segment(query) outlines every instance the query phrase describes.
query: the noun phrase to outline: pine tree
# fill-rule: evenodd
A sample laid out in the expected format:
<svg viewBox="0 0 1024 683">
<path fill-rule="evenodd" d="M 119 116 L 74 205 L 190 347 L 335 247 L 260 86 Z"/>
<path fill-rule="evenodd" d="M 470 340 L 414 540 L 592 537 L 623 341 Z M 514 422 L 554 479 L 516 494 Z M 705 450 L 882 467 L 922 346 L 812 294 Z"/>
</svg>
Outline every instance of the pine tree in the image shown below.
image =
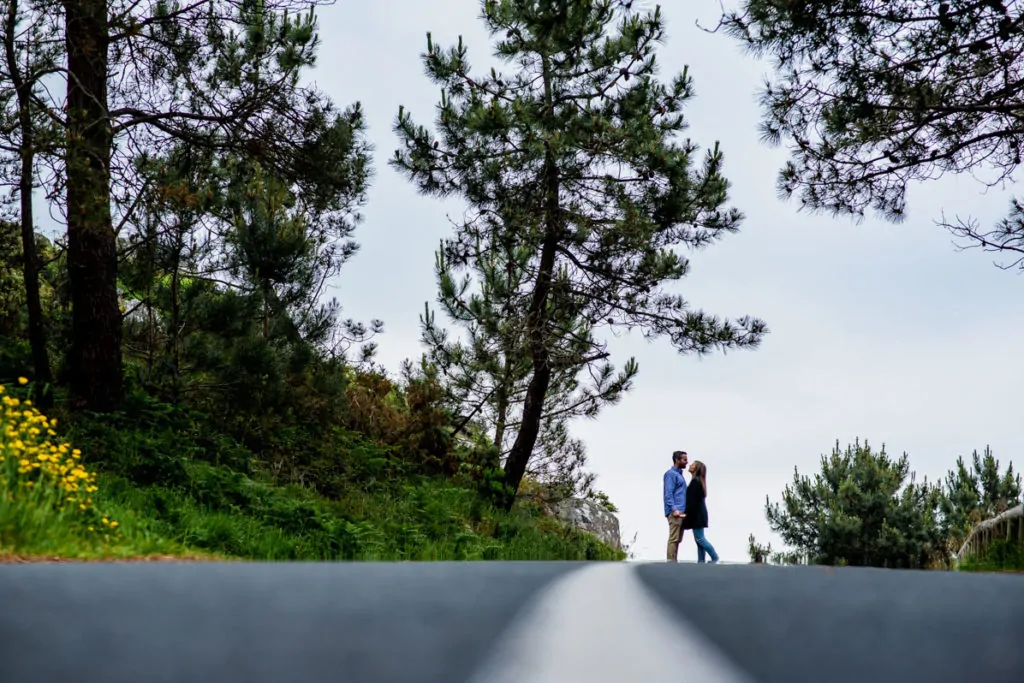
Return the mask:
<svg viewBox="0 0 1024 683">
<path fill-rule="evenodd" d="M 119 254 L 118 281 L 126 307 L 141 311 L 143 315 L 127 315 L 125 321 L 126 345 L 129 357 L 142 358 L 145 365 L 144 384 L 175 402 L 179 401 L 187 368 L 183 367 L 184 342 L 193 328 L 193 322 L 186 313 L 187 300 L 195 295 L 197 281 L 206 284 L 206 291 L 215 286 L 222 249 L 220 231 L 211 228 L 209 218 L 221 200 L 213 153 L 179 142 L 159 156 L 142 155 L 135 161 L 139 175 L 144 181 L 139 203 L 145 210 L 130 223 L 134 229 L 123 239 Z M 132 343 L 137 339 L 142 351 L 133 351 Z"/>
<path fill-rule="evenodd" d="M 145 313 L 127 316 L 125 348 L 130 368 L 144 364 L 146 384 L 176 402 L 189 377 L 218 378 L 217 389 L 229 401 L 259 409 L 260 395 L 285 394 L 283 384 L 315 362 L 319 352 L 333 356 L 335 343 L 363 343 L 364 359 L 373 354 L 370 338 L 382 330 L 380 320 L 367 326 L 338 318 L 340 307 L 336 300 L 322 301 L 325 284 L 356 251 L 347 206 L 321 202 L 322 187 L 273 174 L 256 162 L 232 156 L 224 157 L 182 142 L 163 156 L 141 157 L 136 162 L 145 181 L 145 218 L 122 246 L 119 280 L 126 307 Z M 331 184 L 329 170 L 324 183 Z"/>
<path fill-rule="evenodd" d="M 37 250 L 33 205 L 33 192 L 38 183 L 37 165 L 41 155 L 55 152 L 57 127 L 54 122 L 54 113 L 59 108 L 49 98 L 44 81 L 59 72 L 60 52 L 60 31 L 53 0 L 5 0 L 0 6 L 4 55 L 0 63 L 0 149 L 4 156 L 0 163 L 11 168 L 3 173 L 3 180 L 10 183 L 19 203 L 22 263 L 29 336 L 38 399 L 44 407 L 51 396 L 45 389 L 53 380 L 40 287 L 40 273 L 43 267 Z"/>
<path fill-rule="evenodd" d="M 336 318 L 341 308 L 336 300 L 321 302 L 321 295 L 328 282 L 357 250 L 357 244 L 348 239 L 352 226 L 335 212 L 318 208 L 316 197 L 308 197 L 310 188 L 290 184 L 288 180 L 269 174 L 258 164 L 229 163 L 220 171 L 228 176 L 221 213 L 226 225 L 226 241 L 221 252 L 226 274 L 233 286 L 256 297 L 259 301 L 261 337 L 265 340 L 275 337 L 293 343 L 324 344 L 339 324 L 353 342 L 364 342 L 383 328 L 380 321 L 373 321 L 369 330 L 351 320 L 340 321 Z M 363 359 L 368 360 L 373 351 L 373 345 L 364 346 Z"/>
<path fill-rule="evenodd" d="M 350 218 L 364 197 L 368 175 L 368 148 L 362 140 L 362 116 L 358 106 L 339 113 L 319 91 L 299 84 L 300 71 L 314 64 L 318 44 L 314 2 L 291 0 L 206 0 L 185 4 L 123 0 L 63 0 L 67 57 L 67 181 L 68 255 L 74 318 L 70 362 L 71 389 L 93 410 L 111 410 L 119 404 L 123 391 L 120 311 L 118 305 L 118 258 L 115 226 L 133 222 L 141 187 L 136 171 L 138 158 L 180 142 L 227 156 L 245 156 L 308 190 L 308 198 L 320 207 L 346 208 Z"/>
<path fill-rule="evenodd" d="M 775 75 L 762 94 L 764 139 L 790 145 L 790 159 L 779 176 L 779 190 L 786 196 L 797 195 L 804 208 L 860 217 L 869 208 L 897 222 L 906 216 L 906 190 L 909 183 L 937 178 L 945 174 L 984 174 L 990 185 L 1011 179 L 1021 165 L 1021 123 L 1024 82 L 1024 3 L 1000 0 L 941 0 L 933 3 L 914 0 L 846 0 L 839 2 L 743 0 L 738 10 L 726 14 L 720 24 L 755 54 L 774 57 Z M 1002 253 L 1024 268 L 1024 206 L 1013 200 L 1009 216 L 992 229 L 980 229 L 975 218 L 941 222 L 968 245 Z"/>
<path fill-rule="evenodd" d="M 486 244 L 478 226 L 467 224 L 462 229 L 474 236 L 470 258 L 462 258 L 459 239 L 446 239 L 435 257 L 440 303 L 449 318 L 465 327 L 466 339 L 449 340 L 448 331 L 438 326 L 429 307 L 421 318 L 429 360 L 444 373 L 450 410 L 462 417 L 457 421 L 456 434 L 472 422 L 491 435 L 494 446 L 503 458 L 508 455 L 518 430 L 532 365 L 525 330 L 530 253 L 506 244 L 506 249 L 493 241 Z M 582 471 L 586 461 L 585 446 L 568 435 L 568 422 L 579 417 L 594 418 L 602 407 L 615 403 L 629 388 L 637 366 L 631 361 L 619 374 L 605 361 L 581 383 L 579 359 L 590 353 L 594 344 L 592 333 L 582 320 L 559 323 L 566 332 L 548 391 L 535 455 L 527 472 L 547 485 L 554 495 L 579 495 L 587 493 L 594 477 Z M 460 275 L 468 266 L 454 267 L 452 263 L 469 263 L 474 276 Z M 479 289 L 472 289 L 474 281 L 481 283 Z"/>
<path fill-rule="evenodd" d="M 496 53 L 513 71 L 472 76 L 464 44 L 443 51 L 428 37 L 424 61 L 430 78 L 442 88 L 437 140 L 400 108 L 395 127 L 402 144 L 392 163 L 429 195 L 459 194 L 475 212 L 498 220 L 469 221 L 455 231 L 459 266 L 473 261 L 476 239 L 522 254 L 525 281 L 522 326 L 531 363 L 519 427 L 505 463 L 506 485 L 516 493 L 538 440 L 553 379 L 573 366 L 581 372 L 608 362 L 609 354 L 598 330 L 637 329 L 649 337 L 667 336 L 681 353 L 756 346 L 767 329 L 762 322 L 745 316 L 734 323 L 691 309 L 685 300 L 663 288 L 686 275 L 690 263 L 676 250 L 701 248 L 738 229 L 741 213 L 726 207 L 728 183 L 721 174 L 722 155 L 716 145 L 695 170 L 696 144 L 678 138 L 685 125 L 680 109 L 692 95 L 692 82 L 685 71 L 665 84 L 656 79 L 656 46 L 665 37 L 660 11 L 638 12 L 622 0 L 485 0 L 482 17 L 495 42 Z M 588 352 L 563 356 L 559 350 L 572 346 L 584 332 Z"/>
<path fill-rule="evenodd" d="M 966 464 L 963 457 L 958 457 L 955 468 L 946 475 L 941 503 L 943 533 L 948 540 L 950 552 L 956 552 L 974 526 L 984 520 L 995 516 L 1018 504 L 1021 496 L 1021 477 L 1015 471 L 1011 462 L 1004 471 L 1000 472 L 1000 463 L 987 445 L 982 455 L 975 450 L 972 454 L 970 467 Z"/>
<path fill-rule="evenodd" d="M 779 562 L 788 563 L 804 557 L 812 564 L 889 567 L 894 568 L 926 568 L 945 560 L 945 543 L 938 524 L 940 491 L 926 482 L 916 483 L 907 455 L 892 459 L 883 448 L 874 452 L 867 442 L 856 442 L 841 451 L 838 442 L 829 456 L 822 456 L 820 473 L 803 477 L 794 467 L 793 481 L 783 491 L 781 504 L 766 500 L 766 515 L 770 528 L 792 548 L 778 555 Z"/>
</svg>

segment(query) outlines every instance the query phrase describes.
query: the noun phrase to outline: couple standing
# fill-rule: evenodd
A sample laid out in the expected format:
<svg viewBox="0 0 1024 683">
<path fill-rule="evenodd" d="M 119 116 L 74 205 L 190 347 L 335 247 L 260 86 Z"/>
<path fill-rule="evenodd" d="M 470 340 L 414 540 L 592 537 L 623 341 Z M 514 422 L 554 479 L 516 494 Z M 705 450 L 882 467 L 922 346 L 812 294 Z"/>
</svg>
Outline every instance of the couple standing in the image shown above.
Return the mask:
<svg viewBox="0 0 1024 683">
<path fill-rule="evenodd" d="M 698 563 L 705 563 L 706 556 L 710 556 L 712 565 L 720 560 L 714 548 L 705 537 L 705 530 L 708 526 L 706 467 L 701 461 L 695 461 L 689 465 L 686 451 L 675 451 L 672 455 L 672 467 L 664 474 L 664 508 L 669 527 L 669 537 L 667 547 L 667 561 L 678 562 L 678 549 L 685 529 L 691 529 L 697 546 Z M 684 473 L 687 469 L 691 476 L 687 484 Z"/>
</svg>

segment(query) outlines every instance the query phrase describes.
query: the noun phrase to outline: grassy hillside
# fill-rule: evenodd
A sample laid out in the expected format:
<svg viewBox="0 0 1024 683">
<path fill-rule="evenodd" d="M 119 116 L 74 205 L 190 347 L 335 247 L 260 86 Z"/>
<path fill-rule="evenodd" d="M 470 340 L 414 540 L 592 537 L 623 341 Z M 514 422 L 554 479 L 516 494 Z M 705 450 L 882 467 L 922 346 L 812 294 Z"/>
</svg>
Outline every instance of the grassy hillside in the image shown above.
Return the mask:
<svg viewBox="0 0 1024 683">
<path fill-rule="evenodd" d="M 157 403 L 148 403 L 140 414 L 123 413 L 105 417 L 69 414 L 66 425 L 41 415 L 27 398 L 27 387 L 6 387 L 0 420 L 0 554 L 76 558 L 130 557 L 158 555 L 275 560 L 621 560 L 624 554 L 542 515 L 539 509 L 523 501 L 506 514 L 491 503 L 481 482 L 470 476 L 448 476 L 415 471 L 389 447 L 382 446 L 356 432 L 335 429 L 328 444 L 307 444 L 309 450 L 334 463 L 345 463 L 333 480 L 321 475 L 318 489 L 300 482 L 282 484 L 271 453 L 256 454 L 230 435 L 209 430 L 210 422 Z M 310 463 L 310 470 L 328 465 Z"/>
</svg>

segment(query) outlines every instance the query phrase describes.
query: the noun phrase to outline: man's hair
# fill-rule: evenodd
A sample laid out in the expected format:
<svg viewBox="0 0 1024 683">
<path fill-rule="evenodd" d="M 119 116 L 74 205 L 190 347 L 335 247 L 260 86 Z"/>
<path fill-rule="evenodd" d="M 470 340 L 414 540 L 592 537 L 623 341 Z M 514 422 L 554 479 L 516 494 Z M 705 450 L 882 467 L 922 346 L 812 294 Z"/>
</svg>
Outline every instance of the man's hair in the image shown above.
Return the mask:
<svg viewBox="0 0 1024 683">
<path fill-rule="evenodd" d="M 682 458 L 688 454 L 684 451 L 678 450 L 673 452 L 672 459 L 673 463 L 678 462 Z"/>
</svg>

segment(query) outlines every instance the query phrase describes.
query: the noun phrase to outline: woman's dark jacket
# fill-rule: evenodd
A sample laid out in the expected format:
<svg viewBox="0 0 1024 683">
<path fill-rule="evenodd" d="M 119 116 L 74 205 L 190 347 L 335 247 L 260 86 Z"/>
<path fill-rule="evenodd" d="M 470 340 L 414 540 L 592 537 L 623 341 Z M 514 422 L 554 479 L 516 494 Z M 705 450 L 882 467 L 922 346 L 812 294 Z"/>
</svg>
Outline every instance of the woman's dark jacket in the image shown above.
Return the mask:
<svg viewBox="0 0 1024 683">
<path fill-rule="evenodd" d="M 682 521 L 682 528 L 687 529 L 703 529 L 708 527 L 708 513 L 706 503 L 706 493 L 700 479 L 693 477 L 687 487 L 685 508 L 684 512 L 685 516 Z"/>
</svg>

